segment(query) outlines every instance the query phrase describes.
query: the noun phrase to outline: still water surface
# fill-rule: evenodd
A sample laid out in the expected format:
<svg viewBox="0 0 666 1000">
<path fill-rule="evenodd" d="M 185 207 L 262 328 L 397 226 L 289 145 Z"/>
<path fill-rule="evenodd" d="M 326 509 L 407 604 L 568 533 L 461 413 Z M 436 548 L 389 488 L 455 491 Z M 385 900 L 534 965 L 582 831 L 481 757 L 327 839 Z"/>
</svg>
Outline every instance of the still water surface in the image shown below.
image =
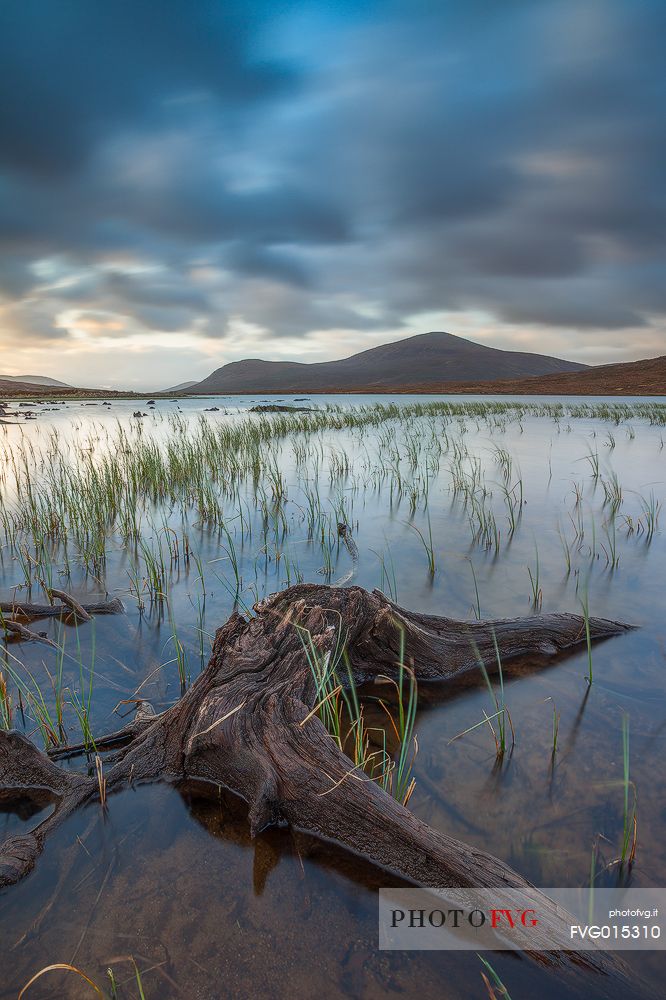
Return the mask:
<svg viewBox="0 0 666 1000">
<path fill-rule="evenodd" d="M 588 885 L 592 864 L 599 884 L 666 885 L 666 709 L 665 538 L 659 525 L 647 531 L 648 514 L 666 497 L 665 428 L 639 414 L 614 421 L 568 411 L 591 401 L 566 398 L 564 415 L 424 415 L 267 440 L 258 472 L 215 484 L 225 522 L 211 524 L 183 498 L 146 503 L 141 512 L 142 547 L 133 549 L 110 524 L 103 567 L 93 571 L 76 544 L 48 549 L 52 581 L 82 598 L 120 596 L 127 612 L 76 628 L 45 620 L 36 625 L 66 649 L 63 686 L 81 694 L 93 666 L 92 729 L 96 734 L 119 728 L 119 703 L 139 692 L 161 710 L 180 696 L 175 644 L 182 643 L 187 677 L 193 681 L 207 657 L 211 636 L 233 611 L 300 579 L 381 588 L 406 607 L 462 619 L 526 615 L 555 610 L 580 612 L 586 594 L 591 614 L 628 621 L 639 628 L 592 650 L 593 685 L 585 648 L 554 665 L 528 664 L 506 672 L 506 699 L 516 733 L 515 749 L 498 762 L 491 732 L 483 726 L 452 742 L 494 709 L 480 675 L 457 685 L 421 691 L 413 811 L 434 827 L 497 854 L 538 885 Z M 375 891 L 386 876 L 340 850 L 285 831 L 271 831 L 251 843 L 242 804 L 225 796 L 212 805 L 193 788 L 153 786 L 129 790 L 112 798 L 105 821 L 95 808 L 72 818 L 50 840 L 31 877 L 0 896 L 0 998 L 11 997 L 42 965 L 72 961 L 100 984 L 112 966 L 123 996 L 138 996 L 128 955 L 142 968 L 145 997 L 487 997 L 476 955 L 378 952 Z M 32 454 L 36 485 L 56 453 L 76 468 L 84 452 L 101 462 L 119 446 L 153 440 L 158 450 L 178 439 L 200 427 L 275 419 L 246 412 L 261 399 L 211 398 L 140 406 L 146 417 L 135 419 L 136 402 L 35 406 L 37 420 L 3 427 L 2 493 L 5 512 L 16 509 L 16 461 Z M 512 997 L 566 997 L 563 987 L 522 959 L 490 956 Z M 0 598 L 41 599 L 37 583 L 28 593 L 20 546 L 33 553 L 34 536 L 3 537 Z M 58 667 L 58 651 L 12 640 L 7 645 L 10 667 L 28 672 L 46 693 Z M 637 860 L 629 873 L 616 865 L 624 827 L 623 721 L 629 728 L 630 805 L 636 792 Z M 17 804 L 0 815 L 0 837 L 35 826 L 54 806 L 46 802 Z M 431 397 L 318 397 L 284 404 L 313 407 L 427 403 Z M 175 536 L 179 558 L 166 558 L 168 601 L 150 600 L 145 553 L 172 553 Z M 495 530 L 483 538 L 456 481 L 462 471 L 473 480 Z M 90 987 L 60 973 L 35 985 L 28 996 L 90 996 Z M 657 954 L 640 957 L 640 968 L 659 997 L 666 963 Z M 360 555 L 355 565 L 333 531 L 340 518 L 351 525 Z M 13 723 L 42 743 L 34 719 L 15 710 Z M 69 740 L 81 739 L 76 713 L 68 706 L 64 721 Z M 514 532 L 505 490 L 521 484 Z M 277 518 L 270 484 L 277 468 L 284 495 Z M 308 511 L 314 495 L 320 504 L 314 532 L 308 532 Z M 435 573 L 415 525 L 432 545 Z M 588 998 L 603 994 L 589 981 L 580 988 Z M 557 401 L 522 397 L 521 405 Z"/>
</svg>

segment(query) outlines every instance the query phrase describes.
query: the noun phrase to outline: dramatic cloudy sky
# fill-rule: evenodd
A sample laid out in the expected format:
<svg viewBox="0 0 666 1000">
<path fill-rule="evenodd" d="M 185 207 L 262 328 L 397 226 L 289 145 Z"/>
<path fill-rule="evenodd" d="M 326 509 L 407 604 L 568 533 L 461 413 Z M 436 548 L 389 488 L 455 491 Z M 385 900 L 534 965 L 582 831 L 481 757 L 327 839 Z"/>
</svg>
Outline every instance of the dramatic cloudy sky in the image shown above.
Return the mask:
<svg viewBox="0 0 666 1000">
<path fill-rule="evenodd" d="M 2 0 L 0 15 L 0 373 L 53 375 L 78 384 L 155 387 L 204 376 L 224 362 L 250 356 L 320 361 L 432 328 L 447 330 L 496 346 L 552 353 L 596 364 L 666 353 L 665 79 L 666 4 L 661 0 L 396 0 L 319 2 L 175 0 Z"/>
</svg>

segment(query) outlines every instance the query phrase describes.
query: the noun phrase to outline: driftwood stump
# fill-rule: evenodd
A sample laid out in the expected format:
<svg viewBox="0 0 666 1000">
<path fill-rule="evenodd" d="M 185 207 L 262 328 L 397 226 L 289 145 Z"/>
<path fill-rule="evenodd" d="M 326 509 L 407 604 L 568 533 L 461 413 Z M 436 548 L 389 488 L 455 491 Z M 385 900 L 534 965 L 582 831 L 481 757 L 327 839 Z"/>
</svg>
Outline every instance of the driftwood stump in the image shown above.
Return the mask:
<svg viewBox="0 0 666 1000">
<path fill-rule="evenodd" d="M 352 766 L 314 712 L 315 687 L 296 624 L 308 630 L 322 656 L 343 636 L 356 686 L 381 676 L 397 677 L 401 652 L 419 681 L 448 680 L 478 669 L 479 656 L 490 673 L 497 667 L 495 641 L 503 663 L 528 655 L 548 658 L 587 642 L 583 618 L 568 614 L 545 614 L 520 619 L 470 623 L 405 611 L 377 591 L 303 584 L 289 588 L 256 606 L 256 616 L 248 621 L 236 613 L 217 631 L 209 664 L 182 698 L 160 716 L 142 708 L 128 728 L 98 741 L 98 748 L 116 748 L 104 763 L 107 796 L 131 782 L 198 779 L 215 793 L 220 785 L 229 788 L 248 803 L 252 835 L 273 824 L 284 824 L 339 843 L 387 870 L 387 885 L 395 875 L 419 886 L 526 887 L 530 883 L 494 856 L 432 829 Z M 11 838 L 0 847 L 0 887 L 15 883 L 31 870 L 49 832 L 76 809 L 100 796 L 97 777 L 65 770 L 18 732 L 0 732 L 0 797 L 50 793 L 58 806 L 32 833 Z M 612 996 L 618 983 L 626 990 L 625 967 L 609 952 L 540 952 L 537 948 L 532 957 L 568 976 L 578 967 L 603 973 L 604 985 L 597 979 L 595 996 Z M 592 617 L 588 623 L 592 640 L 620 634 L 630 626 Z M 562 912 L 544 898 L 542 927 L 545 943 L 553 926 L 561 926 Z"/>
</svg>

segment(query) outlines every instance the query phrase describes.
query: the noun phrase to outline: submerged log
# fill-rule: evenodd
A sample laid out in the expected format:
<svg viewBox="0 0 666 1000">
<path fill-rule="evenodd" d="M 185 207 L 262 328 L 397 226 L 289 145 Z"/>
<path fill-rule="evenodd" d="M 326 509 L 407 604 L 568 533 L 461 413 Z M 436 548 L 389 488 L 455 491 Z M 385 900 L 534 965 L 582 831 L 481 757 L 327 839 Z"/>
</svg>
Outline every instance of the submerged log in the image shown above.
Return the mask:
<svg viewBox="0 0 666 1000">
<path fill-rule="evenodd" d="M 19 640 L 42 643 L 57 649 L 57 644 L 44 633 L 36 632 L 24 625 L 22 621 L 32 621 L 47 617 L 57 617 L 62 618 L 68 616 L 83 622 L 92 621 L 93 615 L 119 614 L 125 611 L 120 599 L 82 604 L 66 592 L 53 588 L 45 588 L 50 599 L 57 598 L 61 603 L 44 605 L 40 604 L 14 601 L 8 602 L 0 602 L 0 628 L 8 635 L 16 636 Z"/>
<path fill-rule="evenodd" d="M 63 603 L 57 604 L 44 604 L 16 601 L 6 601 L 0 602 L 0 613 L 5 614 L 10 614 L 17 618 L 22 618 L 28 620 L 49 617 L 61 617 L 69 615 L 73 615 L 85 621 L 94 615 L 121 614 L 125 611 L 121 600 L 117 598 L 107 601 L 102 601 L 87 603 L 80 603 L 63 591 L 52 589 L 49 592 Z"/>
<path fill-rule="evenodd" d="M 283 824 L 339 843 L 387 870 L 387 885 L 394 876 L 425 887 L 531 887 L 523 877 L 491 854 L 445 835 L 428 826 L 356 768 L 325 729 L 316 712 L 316 688 L 297 625 L 308 632 L 314 648 L 323 658 L 344 643 L 354 684 L 398 675 L 401 659 L 421 681 L 449 680 L 478 669 L 480 660 L 489 672 L 496 670 L 498 654 L 503 665 L 525 655 L 548 658 L 586 643 L 586 623 L 579 615 L 547 614 L 518 619 L 471 623 L 406 611 L 377 591 L 305 584 L 292 587 L 255 606 L 256 616 L 248 620 L 235 613 L 217 633 L 208 666 L 179 701 L 159 716 L 143 709 L 126 730 L 112 735 L 108 745 L 121 748 L 105 758 L 106 796 L 134 781 L 197 779 L 209 785 L 212 796 L 222 784 L 247 801 L 252 835 L 273 824 Z M 10 838 L 0 849 L 0 886 L 13 884 L 31 870 L 49 831 L 83 804 L 99 797 L 98 778 L 63 770 L 21 734 L 0 732 L 0 789 L 50 789 L 59 800 L 56 811 L 28 835 Z M 580 953 L 538 951 L 555 927 L 562 927 L 563 913 L 544 896 L 539 934 L 530 937 L 533 959 L 568 973 L 583 967 L 623 981 L 623 968 L 615 957 L 600 951 Z M 621 634 L 630 626 L 593 617 L 588 622 L 591 640 Z"/>
<path fill-rule="evenodd" d="M 0 621 L 0 625 L 4 630 L 6 634 L 17 636 L 21 641 L 39 642 L 47 645 L 53 648 L 58 648 L 56 642 L 52 640 L 45 634 L 34 632 L 19 622 L 3 617 Z"/>
</svg>

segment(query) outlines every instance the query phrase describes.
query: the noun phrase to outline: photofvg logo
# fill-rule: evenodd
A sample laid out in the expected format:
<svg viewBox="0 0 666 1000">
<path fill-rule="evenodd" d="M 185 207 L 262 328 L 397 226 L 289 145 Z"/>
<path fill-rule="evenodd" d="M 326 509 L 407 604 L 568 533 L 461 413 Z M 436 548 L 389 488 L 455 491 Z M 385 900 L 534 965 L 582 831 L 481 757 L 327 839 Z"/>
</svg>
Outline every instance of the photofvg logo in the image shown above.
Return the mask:
<svg viewBox="0 0 666 1000">
<path fill-rule="evenodd" d="M 576 950 L 666 950 L 666 889 L 586 889 L 556 888 L 534 889 L 383 889 L 379 892 L 379 946 L 383 949 L 410 950 Z"/>
</svg>

